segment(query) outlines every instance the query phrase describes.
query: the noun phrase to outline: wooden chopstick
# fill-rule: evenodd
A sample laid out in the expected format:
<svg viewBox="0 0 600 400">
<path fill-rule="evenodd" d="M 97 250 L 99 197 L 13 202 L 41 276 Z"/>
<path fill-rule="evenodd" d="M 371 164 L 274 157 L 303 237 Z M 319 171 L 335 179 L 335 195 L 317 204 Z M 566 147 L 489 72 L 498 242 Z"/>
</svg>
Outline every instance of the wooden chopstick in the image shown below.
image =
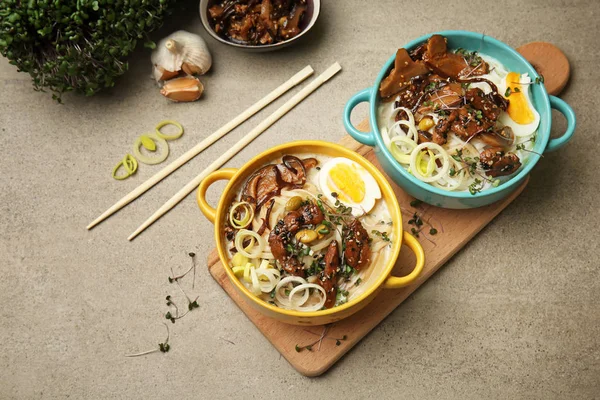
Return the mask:
<svg viewBox="0 0 600 400">
<path fill-rule="evenodd" d="M 207 137 L 163 169 L 140 185 L 121 199 L 88 225 L 86 229 L 91 229 L 98 224 L 134 200 L 149 189 L 218 140 L 279 97 L 306 79 L 314 72 L 311 66 L 307 66 L 292 77 L 260 100 L 255 103 L 229 122 Z"/>
<path fill-rule="evenodd" d="M 193 191 L 200 183 L 207 176 L 221 166 L 250 143 L 294 107 L 307 97 L 324 83 L 341 70 L 341 66 L 337 62 L 316 78 L 273 113 L 247 134 L 231 148 L 219 157 L 205 169 L 195 178 L 187 184 L 165 203 L 128 237 L 130 241 L 174 207 L 183 199 Z"/>
</svg>

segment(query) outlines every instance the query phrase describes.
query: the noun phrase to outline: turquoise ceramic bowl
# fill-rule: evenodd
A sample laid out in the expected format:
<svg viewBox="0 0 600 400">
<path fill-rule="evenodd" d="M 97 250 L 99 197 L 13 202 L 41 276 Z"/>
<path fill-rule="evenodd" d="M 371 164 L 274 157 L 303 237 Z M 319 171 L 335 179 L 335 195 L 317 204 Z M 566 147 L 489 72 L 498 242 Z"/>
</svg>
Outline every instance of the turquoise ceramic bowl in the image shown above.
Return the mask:
<svg viewBox="0 0 600 400">
<path fill-rule="evenodd" d="M 440 207 L 458 209 L 473 208 L 488 205 L 509 195 L 517 189 L 540 158 L 538 154 L 531 153 L 518 172 L 507 181 L 495 188 L 490 188 L 474 195 L 467 192 L 452 192 L 443 190 L 418 180 L 396 161 L 384 144 L 378 128 L 377 113 L 379 102 L 378 89 L 381 82 L 394 65 L 395 53 L 389 59 L 381 70 L 373 86 L 358 92 L 347 103 L 344 112 L 344 127 L 352 137 L 363 144 L 374 147 L 378 160 L 389 177 L 409 194 L 427 203 Z M 541 154 L 559 149 L 571 139 L 575 129 L 576 121 L 572 108 L 562 100 L 547 93 L 544 85 L 534 84 L 531 88 L 531 99 L 540 116 L 537 138 L 533 151 Z M 539 76 L 533 67 L 516 51 L 502 42 L 483 34 L 465 31 L 445 31 L 437 32 L 447 38 L 449 48 L 464 48 L 468 50 L 476 50 L 483 54 L 496 58 L 506 66 L 508 70 L 527 74 L 534 79 Z M 354 127 L 350 120 L 351 112 L 356 105 L 363 102 L 369 102 L 371 132 L 361 132 Z M 567 131 L 559 138 L 550 138 L 551 122 L 552 117 L 551 109 L 556 109 L 567 118 Z M 405 47 L 408 51 L 426 41 L 433 33 L 421 37 L 407 44 Z"/>
</svg>

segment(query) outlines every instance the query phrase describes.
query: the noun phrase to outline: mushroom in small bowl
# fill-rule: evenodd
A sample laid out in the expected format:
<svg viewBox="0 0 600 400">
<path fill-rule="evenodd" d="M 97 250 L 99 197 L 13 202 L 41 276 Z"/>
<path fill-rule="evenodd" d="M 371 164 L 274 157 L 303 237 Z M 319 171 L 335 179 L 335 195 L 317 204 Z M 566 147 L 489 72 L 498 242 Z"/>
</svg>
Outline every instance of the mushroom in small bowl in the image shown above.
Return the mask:
<svg viewBox="0 0 600 400">
<path fill-rule="evenodd" d="M 319 15 L 320 9 L 320 0 L 200 0 L 200 15 L 202 23 L 205 28 L 212 37 L 222 43 L 245 50 L 257 52 L 273 51 L 287 46 L 306 34 L 314 25 Z"/>
</svg>

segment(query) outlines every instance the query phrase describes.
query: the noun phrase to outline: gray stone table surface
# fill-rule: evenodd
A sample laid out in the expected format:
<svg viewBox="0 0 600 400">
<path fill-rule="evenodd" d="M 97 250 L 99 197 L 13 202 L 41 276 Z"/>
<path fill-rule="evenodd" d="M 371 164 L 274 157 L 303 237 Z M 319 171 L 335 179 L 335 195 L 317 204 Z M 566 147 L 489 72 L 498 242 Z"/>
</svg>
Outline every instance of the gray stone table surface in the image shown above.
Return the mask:
<svg viewBox="0 0 600 400">
<path fill-rule="evenodd" d="M 149 52 L 139 49 L 130 60 L 131 68 L 114 89 L 91 98 L 67 95 L 59 106 L 45 93 L 33 92 L 30 78 L 0 58 L 0 227 L 1 305 L 0 398 L 149 398 L 266 398 L 289 399 L 326 398 L 456 398 L 592 399 L 600 397 L 600 328 L 599 175 L 598 114 L 600 110 L 600 53 L 598 49 L 600 2 L 594 0 L 518 1 L 352 1 L 325 1 L 318 25 L 301 43 L 277 53 L 253 54 L 236 51 L 209 38 L 199 22 L 195 1 L 184 1 L 155 39 L 180 27 L 204 35 L 214 56 L 214 69 L 203 79 L 207 92 L 198 103 L 174 104 L 163 99 L 150 77 Z M 514 46 L 537 40 L 549 41 L 563 49 L 572 64 L 572 79 L 562 96 L 577 112 L 578 126 L 574 139 L 562 150 L 546 155 L 534 170 L 525 192 L 456 256 L 324 376 L 311 379 L 298 375 L 229 299 L 206 270 L 206 256 L 213 246 L 213 227 L 200 213 L 192 195 L 132 243 L 125 238 L 157 207 L 277 107 L 270 107 L 241 126 L 144 196 L 90 232 L 84 227 L 123 195 L 159 170 L 160 166 L 141 165 L 135 177 L 117 183 L 110 172 L 138 135 L 148 132 L 162 119 L 175 119 L 184 125 L 187 133 L 172 145 L 170 161 L 310 62 L 318 74 L 336 60 L 344 67 L 343 72 L 296 108 L 226 165 L 238 166 L 269 146 L 300 138 L 338 141 L 344 134 L 341 115 L 345 102 L 357 91 L 371 85 L 382 64 L 403 44 L 427 32 L 458 28 L 486 33 Z M 199 255 L 196 287 L 200 308 L 171 326 L 171 352 L 130 359 L 123 354 L 151 348 L 164 337 L 165 295 L 179 293 L 166 279 L 171 267 L 182 272 L 188 265 L 191 250 Z M 553 136 L 566 128 L 562 116 L 554 115 Z M 209 191 L 209 201 L 216 203 L 222 185 Z M 357 122 L 368 115 L 364 105 L 353 115 Z"/>
</svg>

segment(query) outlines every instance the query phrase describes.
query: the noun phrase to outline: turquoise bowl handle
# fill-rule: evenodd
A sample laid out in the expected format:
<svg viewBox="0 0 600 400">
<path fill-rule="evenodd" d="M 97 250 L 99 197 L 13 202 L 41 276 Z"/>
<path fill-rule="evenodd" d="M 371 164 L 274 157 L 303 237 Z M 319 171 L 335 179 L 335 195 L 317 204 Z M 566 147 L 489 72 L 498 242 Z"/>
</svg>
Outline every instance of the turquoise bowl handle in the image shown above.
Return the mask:
<svg viewBox="0 0 600 400">
<path fill-rule="evenodd" d="M 573 136 L 576 125 L 576 118 L 573 109 L 565 102 L 559 98 L 551 95 L 549 97 L 551 108 L 555 109 L 563 114 L 567 121 L 567 128 L 565 133 L 561 137 L 555 138 L 551 138 L 548 143 L 546 147 L 545 152 L 549 152 L 554 151 L 564 146 Z"/>
<path fill-rule="evenodd" d="M 350 117 L 353 109 L 359 104 L 363 102 L 368 102 L 373 88 L 366 88 L 353 96 L 347 103 L 344 110 L 344 126 L 347 132 L 356 140 L 361 143 L 372 147 L 375 146 L 375 137 L 373 132 L 362 132 L 356 129 L 351 122 Z"/>
</svg>

